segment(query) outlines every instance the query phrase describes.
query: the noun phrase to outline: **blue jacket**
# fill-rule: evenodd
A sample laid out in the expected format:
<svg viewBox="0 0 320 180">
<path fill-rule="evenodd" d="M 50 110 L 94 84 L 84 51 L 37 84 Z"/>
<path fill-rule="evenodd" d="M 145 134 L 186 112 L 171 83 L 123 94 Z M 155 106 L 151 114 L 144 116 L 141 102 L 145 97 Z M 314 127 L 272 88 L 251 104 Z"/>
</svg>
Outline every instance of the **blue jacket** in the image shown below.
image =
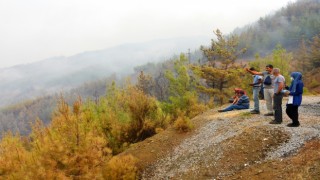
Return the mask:
<svg viewBox="0 0 320 180">
<path fill-rule="evenodd" d="M 293 96 L 293 105 L 296 106 L 300 106 L 302 101 L 302 99 L 303 89 L 304 85 L 302 81 L 302 77 L 301 73 L 297 72 L 293 72 L 291 75 L 294 79 L 291 84 L 289 90 L 290 91 L 289 95 Z"/>
</svg>

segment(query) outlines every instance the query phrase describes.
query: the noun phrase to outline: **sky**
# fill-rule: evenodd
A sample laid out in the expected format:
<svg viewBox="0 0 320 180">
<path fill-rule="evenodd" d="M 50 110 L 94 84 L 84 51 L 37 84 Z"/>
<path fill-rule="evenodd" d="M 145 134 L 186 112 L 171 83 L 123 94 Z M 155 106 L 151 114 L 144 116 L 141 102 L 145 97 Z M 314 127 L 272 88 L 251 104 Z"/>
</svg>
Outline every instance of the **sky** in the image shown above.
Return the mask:
<svg viewBox="0 0 320 180">
<path fill-rule="evenodd" d="M 204 36 L 213 37 L 213 30 L 218 28 L 225 34 L 232 32 L 237 27 L 241 27 L 247 24 L 252 23 L 260 18 L 273 12 L 293 1 L 293 0 L 185 0 L 75 0 L 0 0 L 0 68 L 37 61 L 56 56 L 69 56 L 86 51 L 98 50 L 123 44 L 130 43 L 145 42 L 157 39 L 164 39 L 180 37 L 187 37 Z"/>
</svg>

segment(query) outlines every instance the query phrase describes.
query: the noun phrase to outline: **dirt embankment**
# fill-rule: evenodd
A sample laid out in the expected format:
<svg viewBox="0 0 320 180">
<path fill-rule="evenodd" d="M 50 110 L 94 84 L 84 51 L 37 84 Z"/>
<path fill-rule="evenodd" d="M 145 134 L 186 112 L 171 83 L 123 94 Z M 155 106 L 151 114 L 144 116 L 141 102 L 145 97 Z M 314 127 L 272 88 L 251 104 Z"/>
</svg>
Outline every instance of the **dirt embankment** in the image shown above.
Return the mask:
<svg viewBox="0 0 320 180">
<path fill-rule="evenodd" d="M 273 118 L 260 115 L 250 115 L 247 110 L 222 113 L 218 113 L 214 110 L 209 111 L 193 119 L 195 129 L 191 132 L 182 134 L 176 133 L 173 129 L 169 129 L 133 146 L 124 153 L 131 153 L 140 160 L 139 165 L 142 179 L 320 179 L 320 97 L 310 96 L 304 97 L 303 104 L 299 109 L 300 115 L 301 126 L 297 128 L 290 128 L 285 125 L 290 122 L 284 111 L 284 122 L 280 125 L 270 125 L 269 122 Z M 265 108 L 264 101 L 261 100 L 262 112 L 265 112 Z"/>
</svg>

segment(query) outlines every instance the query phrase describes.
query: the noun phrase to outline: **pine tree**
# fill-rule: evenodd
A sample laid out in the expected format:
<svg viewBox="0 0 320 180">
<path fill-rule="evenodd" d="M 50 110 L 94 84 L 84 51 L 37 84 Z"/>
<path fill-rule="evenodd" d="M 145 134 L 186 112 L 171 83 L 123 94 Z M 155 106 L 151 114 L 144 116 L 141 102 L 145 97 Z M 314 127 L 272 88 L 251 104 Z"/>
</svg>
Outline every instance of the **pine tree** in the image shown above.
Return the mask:
<svg viewBox="0 0 320 180">
<path fill-rule="evenodd" d="M 139 90 L 143 91 L 145 94 L 149 95 L 153 95 L 154 93 L 154 84 L 155 84 L 153 79 L 150 75 L 146 75 L 143 71 L 141 71 L 138 78 L 138 82 L 136 86 Z"/>
<path fill-rule="evenodd" d="M 211 46 L 207 48 L 203 47 L 202 46 L 202 50 L 208 59 L 209 63 L 208 65 L 200 66 L 194 66 L 193 68 L 196 73 L 200 75 L 201 78 L 205 79 L 207 85 L 202 85 L 198 86 L 201 91 L 209 94 L 214 97 L 222 104 L 223 104 L 226 98 L 232 91 L 231 89 L 239 85 L 239 82 L 241 82 L 241 74 L 240 67 L 235 64 L 237 57 L 242 54 L 247 50 L 245 48 L 238 50 L 238 36 L 232 35 L 227 37 L 223 35 L 219 29 L 214 32 L 218 40 L 212 40 Z"/>
<path fill-rule="evenodd" d="M 184 115 L 191 118 L 204 111 L 206 107 L 198 102 L 198 95 L 195 89 L 195 85 L 196 81 L 191 75 L 192 73 L 187 65 L 188 61 L 184 54 L 181 54 L 178 60 L 174 61 L 174 71 L 167 71 L 165 75 L 169 82 L 169 98 L 168 102 L 163 103 L 163 110 L 173 116 L 173 120 L 177 119 L 178 117 Z"/>
<path fill-rule="evenodd" d="M 318 36 L 313 37 L 313 39 L 310 45 L 310 47 L 309 58 L 313 68 L 317 68 L 320 67 L 320 35 L 316 35 Z"/>
<path fill-rule="evenodd" d="M 295 59 L 296 61 L 296 65 L 295 69 L 302 72 L 303 73 L 307 71 L 310 67 L 310 64 L 308 56 L 308 49 L 305 42 L 304 38 L 302 38 L 300 44 L 299 49 L 297 51 Z"/>
<path fill-rule="evenodd" d="M 282 47 L 282 45 L 278 44 L 277 45 L 273 51 L 272 57 L 272 61 L 269 63 L 272 64 L 274 68 L 280 68 L 281 73 L 285 78 L 288 81 L 290 77 L 290 71 L 289 73 L 290 64 L 292 61 L 292 54 L 287 52 L 285 48 Z"/>
</svg>

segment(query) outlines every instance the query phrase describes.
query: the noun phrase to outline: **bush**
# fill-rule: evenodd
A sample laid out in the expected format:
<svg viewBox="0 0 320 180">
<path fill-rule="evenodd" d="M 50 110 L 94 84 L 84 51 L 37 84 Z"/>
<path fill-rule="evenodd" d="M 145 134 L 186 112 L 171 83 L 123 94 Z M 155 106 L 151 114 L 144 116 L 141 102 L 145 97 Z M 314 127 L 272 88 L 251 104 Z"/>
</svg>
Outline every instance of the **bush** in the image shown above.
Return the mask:
<svg viewBox="0 0 320 180">
<path fill-rule="evenodd" d="M 103 171 L 103 175 L 104 179 L 127 180 L 132 180 L 137 179 L 138 168 L 136 167 L 137 161 L 137 159 L 131 155 L 124 155 L 122 156 L 114 156 L 106 165 L 106 166 Z"/>
<path fill-rule="evenodd" d="M 309 85 L 309 89 L 310 87 L 311 89 L 316 88 L 320 86 L 320 81 L 319 83 L 316 79 L 312 79 L 312 80 Z"/>
<path fill-rule="evenodd" d="M 177 130 L 179 132 L 186 132 L 190 131 L 193 127 L 192 123 L 188 117 L 184 116 L 184 114 L 181 114 L 176 120 L 174 123 L 174 125 L 173 125 L 176 131 Z"/>
<path fill-rule="evenodd" d="M 62 98 L 57 111 L 54 115 L 51 124 L 46 128 L 39 119 L 33 126 L 32 134 L 24 140 L 19 136 L 14 136 L 10 134 L 6 135 L 0 144 L 0 176 L 4 179 L 76 179 L 81 177 L 85 179 L 102 178 L 101 171 L 103 164 L 109 160 L 111 156 L 111 149 L 108 148 L 108 142 L 103 133 L 102 130 L 92 118 L 84 116 L 81 106 L 80 100 L 74 104 L 73 112 Z"/>
<path fill-rule="evenodd" d="M 135 143 L 156 134 L 156 128 L 166 128 L 168 119 L 164 114 L 160 107 L 158 102 L 155 98 L 145 94 L 141 90 L 134 86 L 128 85 L 124 88 L 119 88 L 113 83 L 111 87 L 108 90 L 107 96 L 101 98 L 98 104 L 93 102 L 87 103 L 86 110 L 86 116 L 96 119 L 96 122 L 99 122 L 109 143 L 109 147 L 113 150 L 113 155 L 119 154 L 132 143 Z"/>
</svg>

